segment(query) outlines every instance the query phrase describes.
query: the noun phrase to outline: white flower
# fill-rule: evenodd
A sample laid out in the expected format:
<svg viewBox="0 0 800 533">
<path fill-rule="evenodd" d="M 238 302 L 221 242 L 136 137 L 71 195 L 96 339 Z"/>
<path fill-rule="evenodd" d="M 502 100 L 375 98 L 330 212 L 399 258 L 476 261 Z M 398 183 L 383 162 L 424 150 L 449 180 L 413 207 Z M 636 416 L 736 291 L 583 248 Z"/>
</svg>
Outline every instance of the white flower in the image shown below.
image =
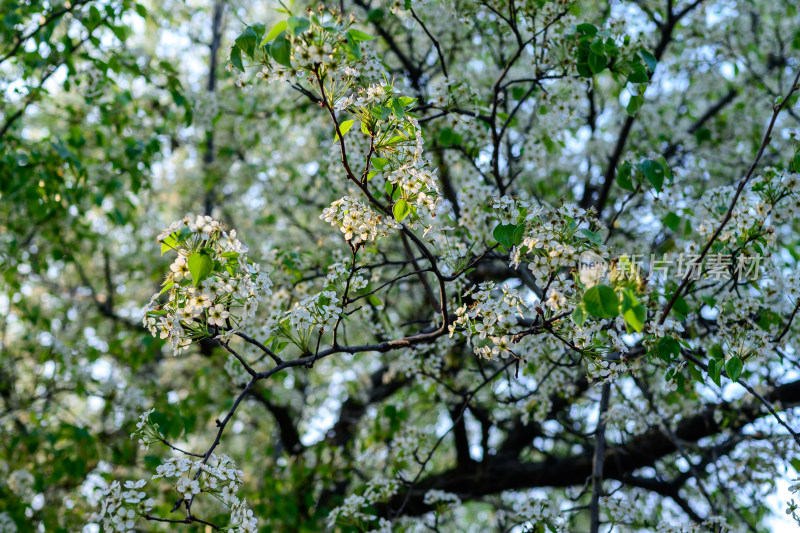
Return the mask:
<svg viewBox="0 0 800 533">
<path fill-rule="evenodd" d="M 220 304 L 216 304 L 216 305 L 208 310 L 208 324 L 213 325 L 224 326 L 226 320 L 229 316 L 229 312 L 225 310 L 224 306 Z"/>
</svg>

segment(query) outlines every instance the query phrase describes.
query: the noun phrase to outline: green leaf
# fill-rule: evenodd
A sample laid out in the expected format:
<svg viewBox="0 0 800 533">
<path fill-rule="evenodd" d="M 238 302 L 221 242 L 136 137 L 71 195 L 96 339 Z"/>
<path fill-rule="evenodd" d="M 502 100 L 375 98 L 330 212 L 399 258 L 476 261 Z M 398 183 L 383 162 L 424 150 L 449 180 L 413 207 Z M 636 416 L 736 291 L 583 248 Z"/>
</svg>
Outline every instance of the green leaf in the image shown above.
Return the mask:
<svg viewBox="0 0 800 533">
<path fill-rule="evenodd" d="M 159 293 L 159 296 L 165 293 L 175 285 L 175 283 L 171 281 L 165 283 L 163 288 L 162 289 Z"/>
<path fill-rule="evenodd" d="M 741 374 L 743 367 L 743 362 L 736 356 L 729 358 L 725 365 L 725 369 L 728 376 L 732 381 L 737 382 Z"/>
<path fill-rule="evenodd" d="M 598 38 L 592 42 L 590 46 L 590 50 L 596 54 L 600 54 L 601 55 L 605 53 L 605 47 L 602 38 Z"/>
<path fill-rule="evenodd" d="M 628 325 L 639 334 L 643 329 L 646 316 L 646 309 L 641 305 L 635 305 L 623 313 L 623 317 L 627 325 Z"/>
<path fill-rule="evenodd" d="M 579 231 L 584 234 L 589 241 L 593 243 L 598 245 L 602 245 L 603 240 L 600 234 L 585 228 L 583 228 Z"/>
<path fill-rule="evenodd" d="M 586 318 L 586 314 L 582 306 L 576 306 L 571 316 L 572 320 L 577 326 L 582 327 L 584 323 Z"/>
<path fill-rule="evenodd" d="M 256 46 L 259 46 L 259 43 L 261 43 L 265 33 L 266 28 L 263 23 L 256 23 L 251 25 L 251 28 L 255 31 L 257 40 L 256 41 Z"/>
<path fill-rule="evenodd" d="M 161 249 L 161 255 L 163 256 L 167 251 L 175 249 L 179 243 L 177 239 L 178 233 L 172 233 L 162 240 Z"/>
<path fill-rule="evenodd" d="M 592 73 L 596 74 L 602 71 L 607 67 L 608 61 L 607 57 L 603 54 L 598 54 L 594 52 L 589 54 L 588 65 Z"/>
<path fill-rule="evenodd" d="M 200 282 L 208 276 L 213 270 L 214 265 L 211 256 L 206 252 L 201 250 L 193 253 L 188 259 L 188 266 L 194 286 L 198 286 Z"/>
<path fill-rule="evenodd" d="M 590 36 L 594 36 L 597 32 L 597 27 L 592 24 L 588 23 L 582 23 L 577 26 L 577 31 L 585 34 Z"/>
<path fill-rule="evenodd" d="M 721 387 L 721 379 L 720 379 L 723 363 L 721 360 L 713 359 L 708 362 L 708 374 L 711 379 L 716 385 Z"/>
<path fill-rule="evenodd" d="M 393 213 L 396 221 L 400 222 L 404 219 L 409 215 L 411 211 L 410 206 L 405 199 L 399 198 L 395 203 L 393 207 Z"/>
<path fill-rule="evenodd" d="M 346 33 L 346 41 L 348 49 L 350 53 L 354 58 L 359 59 L 362 57 L 359 43 L 353 35 L 351 30 Z"/>
<path fill-rule="evenodd" d="M 368 41 L 374 39 L 376 37 L 355 29 L 350 29 L 347 33 L 348 36 L 352 36 L 353 39 L 358 42 L 364 41 Z"/>
<path fill-rule="evenodd" d="M 269 42 L 276 38 L 280 33 L 284 32 L 287 28 L 288 24 L 286 20 L 282 20 L 273 26 L 269 33 L 263 38 L 262 44 Z"/>
<path fill-rule="evenodd" d="M 270 47 L 270 54 L 277 63 L 291 68 L 291 46 L 288 40 L 280 34 L 276 39 L 274 39 Z"/>
<path fill-rule="evenodd" d="M 242 62 L 241 55 L 241 51 L 238 46 L 234 45 L 231 50 L 230 56 L 230 60 L 234 67 L 238 69 L 239 71 L 244 72 L 245 70 Z"/>
<path fill-rule="evenodd" d="M 623 318 L 628 326 L 638 333 L 642 331 L 646 317 L 646 309 L 640 303 L 631 289 L 626 289 L 623 293 L 622 310 Z"/>
<path fill-rule="evenodd" d="M 605 285 L 597 285 L 587 290 L 583 297 L 587 312 L 596 317 L 601 318 L 611 318 L 616 317 L 619 313 L 619 300 L 614 290 Z"/>
<path fill-rule="evenodd" d="M 459 146 L 462 142 L 462 136 L 456 133 L 452 128 L 448 127 L 443 127 L 439 132 L 438 140 L 439 144 L 443 147 L 455 146 Z"/>
<path fill-rule="evenodd" d="M 384 121 L 389 118 L 392 112 L 391 108 L 380 106 L 370 109 L 371 114 L 380 120 Z"/>
<path fill-rule="evenodd" d="M 664 216 L 663 220 L 664 224 L 674 232 L 677 232 L 679 227 L 680 221 L 681 220 L 679 216 L 673 212 L 669 212 Z"/>
<path fill-rule="evenodd" d="M 647 51 L 643 49 L 640 49 L 640 54 L 644 60 L 650 72 L 654 72 L 657 66 L 657 61 L 655 57 Z"/>
<path fill-rule="evenodd" d="M 670 362 L 680 354 L 680 343 L 672 337 L 662 337 L 657 344 L 657 351 L 659 356 L 666 362 Z"/>
<path fill-rule="evenodd" d="M 720 360 L 724 359 L 724 353 L 721 347 L 718 343 L 714 343 L 709 350 L 709 355 L 714 358 Z"/>
<path fill-rule="evenodd" d="M 518 226 L 513 224 L 498 224 L 493 231 L 493 236 L 498 243 L 510 249 L 514 245 L 515 241 L 514 236 Z"/>
<path fill-rule="evenodd" d="M 634 187 L 632 179 L 633 168 L 628 161 L 624 162 L 618 167 L 617 172 L 616 181 L 619 186 L 625 190 L 634 191 Z"/>
<path fill-rule="evenodd" d="M 665 170 L 660 164 L 652 160 L 648 159 L 640 163 L 639 167 L 645 177 L 653 186 L 657 192 L 661 192 L 665 176 Z"/>
<path fill-rule="evenodd" d="M 685 299 L 680 295 L 676 300 L 674 305 L 673 310 L 679 317 L 684 318 L 689 314 L 690 310 L 688 305 Z"/>
<path fill-rule="evenodd" d="M 394 98 L 391 101 L 392 109 L 397 117 L 401 119 L 405 116 L 405 110 L 403 106 L 398 99 Z"/>
<path fill-rule="evenodd" d="M 640 64 L 635 65 L 633 70 L 630 74 L 627 81 L 631 83 L 639 84 L 640 83 L 645 83 L 649 82 L 649 77 L 644 67 Z"/>
<path fill-rule="evenodd" d="M 248 56 L 252 58 L 258 41 L 258 36 L 255 30 L 248 25 L 235 40 L 236 45 Z"/>
<path fill-rule="evenodd" d="M 382 171 L 388 163 L 388 159 L 377 157 L 372 157 L 371 159 L 371 163 L 373 167 L 377 169 Z"/>
<path fill-rule="evenodd" d="M 343 137 L 351 128 L 355 121 L 354 118 L 353 120 L 349 120 L 341 122 L 339 125 L 339 130 L 342 136 Z M 335 140 L 339 140 L 339 135 L 338 132 L 335 136 Z"/>
<path fill-rule="evenodd" d="M 298 17 L 292 16 L 287 21 L 287 25 L 289 29 L 293 35 L 297 36 L 301 34 L 307 30 L 310 26 L 310 21 L 306 18 L 302 17 Z"/>
<path fill-rule="evenodd" d="M 640 109 L 643 105 L 644 101 L 644 97 L 641 95 L 631 95 L 630 99 L 626 108 L 626 112 L 631 116 L 634 116 Z"/>
</svg>

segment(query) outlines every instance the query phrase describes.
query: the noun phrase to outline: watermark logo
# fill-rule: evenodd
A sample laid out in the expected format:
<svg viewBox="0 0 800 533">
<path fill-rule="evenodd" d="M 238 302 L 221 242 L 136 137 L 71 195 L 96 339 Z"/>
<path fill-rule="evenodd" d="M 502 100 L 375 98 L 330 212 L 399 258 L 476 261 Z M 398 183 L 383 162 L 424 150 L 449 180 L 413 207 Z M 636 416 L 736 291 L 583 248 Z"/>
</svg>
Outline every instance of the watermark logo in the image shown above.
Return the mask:
<svg viewBox="0 0 800 533">
<path fill-rule="evenodd" d="M 710 278 L 716 280 L 760 280 L 760 264 L 762 259 L 760 256 L 748 257 L 740 255 L 734 256 L 718 253 L 702 257 L 698 254 L 682 253 L 672 257 L 665 253 L 660 258 L 651 253 L 647 262 L 645 254 L 624 254 L 611 261 L 614 269 L 613 277 L 632 277 L 645 276 L 649 278 L 658 276 L 664 279 L 670 276 L 680 279 L 685 277 L 691 280 L 698 280 L 702 278 Z M 595 285 L 610 269 L 610 263 L 599 255 L 590 251 L 585 251 L 580 256 L 578 266 L 580 281 L 588 287 Z"/>
<path fill-rule="evenodd" d="M 586 251 L 581 254 L 579 260 L 578 269 L 580 280 L 585 286 L 590 287 L 598 283 L 608 270 L 608 263 L 602 256 L 590 251 Z"/>
</svg>

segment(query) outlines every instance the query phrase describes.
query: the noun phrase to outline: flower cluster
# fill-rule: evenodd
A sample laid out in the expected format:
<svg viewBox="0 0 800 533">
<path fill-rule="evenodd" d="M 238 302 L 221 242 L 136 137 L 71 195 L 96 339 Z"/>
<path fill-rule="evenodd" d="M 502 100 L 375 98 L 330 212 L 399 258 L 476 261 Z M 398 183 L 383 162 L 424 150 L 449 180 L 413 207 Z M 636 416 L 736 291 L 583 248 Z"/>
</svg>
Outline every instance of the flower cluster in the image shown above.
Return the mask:
<svg viewBox="0 0 800 533">
<path fill-rule="evenodd" d="M 511 331 L 518 325 L 519 319 L 524 316 L 523 309 L 528 309 L 518 291 L 506 285 L 501 286 L 498 295 L 494 282 L 483 282 L 476 288 L 470 288 L 464 296 L 472 298 L 473 303 L 463 305 L 456 310 L 457 319 L 450 326 L 450 337 L 457 330 L 463 331 L 468 343 L 472 345 L 476 356 L 491 359 L 496 356 L 507 357 L 511 352 Z"/>
<path fill-rule="evenodd" d="M 18 529 L 16 524 L 8 513 L 4 512 L 0 512 L 0 533 L 17 533 Z"/>
<path fill-rule="evenodd" d="M 11 472 L 7 479 L 8 486 L 21 500 L 28 501 L 33 497 L 34 491 L 35 477 L 28 469 L 18 469 Z"/>
<path fill-rule="evenodd" d="M 395 88 L 390 85 L 372 85 L 354 94 L 335 100 L 334 109 L 346 110 L 362 123 L 371 133 L 373 149 L 382 157 L 376 157 L 372 161 L 375 172 L 383 172 L 386 180 L 385 188 L 387 194 L 395 201 L 402 199 L 416 216 L 409 220 L 410 224 L 425 212 L 435 217 L 437 208 L 441 201 L 436 171 L 423 156 L 425 141 L 417 119 L 406 112 L 405 108 L 413 104 L 413 98 L 395 96 Z"/>
<path fill-rule="evenodd" d="M 348 242 L 355 246 L 368 241 L 373 241 L 390 233 L 397 225 L 394 221 L 375 212 L 361 201 L 346 196 L 333 202 L 330 207 L 323 210 L 320 218 L 334 226 L 338 226 Z"/>
<path fill-rule="evenodd" d="M 385 87 L 379 84 L 373 84 L 367 87 L 359 88 L 356 92 L 338 99 L 333 106 L 335 110 L 340 111 L 355 107 L 366 108 L 382 104 L 386 98 L 388 93 Z"/>
<path fill-rule="evenodd" d="M 321 290 L 295 303 L 292 308 L 284 313 L 277 313 L 270 317 L 268 324 L 269 329 L 288 339 L 302 350 L 308 349 L 310 338 L 313 332 L 328 332 L 333 328 L 343 311 L 342 302 L 347 298 L 352 298 L 353 293 L 367 287 L 368 281 L 357 268 L 353 273 L 351 266 L 341 262 L 336 262 L 329 266 L 327 275 Z"/>
<path fill-rule="evenodd" d="M 367 514 L 363 511 L 376 503 L 388 501 L 397 491 L 399 485 L 397 481 L 379 477 L 369 480 L 362 495 L 355 494 L 348 496 L 345 500 L 342 505 L 332 510 L 328 517 L 328 528 L 332 530 L 337 523 L 359 523 L 363 521 L 372 521 L 377 520 L 376 516 Z"/>
<path fill-rule="evenodd" d="M 735 356 L 745 360 L 754 355 L 760 354 L 772 347 L 772 335 L 777 336 L 779 330 L 782 326 L 782 320 L 771 324 L 772 331 L 770 331 L 758 323 L 757 318 L 763 316 L 769 311 L 758 298 L 750 297 L 735 298 L 731 295 L 717 305 L 720 310 L 716 321 L 719 328 L 716 336 L 720 342 L 724 353 L 731 357 Z"/>
<path fill-rule="evenodd" d="M 240 503 L 237 493 L 239 488 L 243 481 L 244 472 L 236 468 L 234 461 L 227 455 L 218 456 L 212 453 L 209 462 L 193 460 L 183 457 L 169 457 L 157 467 L 153 479 L 162 478 L 169 480 L 184 499 L 188 500 L 203 492 L 210 494 L 227 506 L 232 507 Z M 193 473 L 199 471 L 199 475 Z"/>
<path fill-rule="evenodd" d="M 188 216 L 163 230 L 157 240 L 162 243 L 162 253 L 171 250 L 177 254 L 161 292 L 153 296 L 145 311 L 143 323 L 151 333 L 169 341 L 176 356 L 195 339 L 218 336 L 227 340 L 255 314 L 260 300 L 271 292 L 271 281 L 246 255 L 247 249 L 236 237 L 236 230 L 224 231 L 222 224 L 208 216 Z M 158 299 L 165 291 L 169 294 L 166 304 L 161 304 Z"/>
<path fill-rule="evenodd" d="M 146 493 L 141 490 L 146 484 L 146 480 L 126 481 L 123 488 L 118 481 L 113 481 L 109 487 L 104 491 L 104 496 L 99 513 L 94 516 L 93 520 L 100 521 L 104 530 L 109 531 L 129 531 L 133 529 L 138 518 L 149 513 L 152 509 L 154 501 L 146 497 Z"/>
<path fill-rule="evenodd" d="M 558 532 L 563 532 L 567 531 L 564 515 L 555 503 L 549 500 L 545 500 L 536 498 L 525 498 L 520 501 L 516 501 L 514 506 L 510 507 L 509 510 L 499 510 L 497 519 L 502 522 L 511 521 L 518 523 L 522 522 L 527 526 L 526 529 L 534 531 L 538 530 Z"/>
<path fill-rule="evenodd" d="M 520 201 L 511 204 L 500 201 L 495 204 L 503 207 L 501 219 L 512 219 L 514 214 L 518 212 L 520 218 L 524 217 L 524 221 L 519 224 L 524 228 L 520 244 L 513 247 L 510 256 L 510 265 L 516 267 L 525 259 L 534 277 L 540 280 L 546 280 L 563 269 L 573 267 L 577 264 L 580 254 L 586 251 L 591 251 L 602 257 L 606 254 L 598 233 L 601 228 L 600 223 L 586 211 L 573 205 L 565 205 L 555 209 L 533 208 Z"/>
<path fill-rule="evenodd" d="M 138 442 L 140 449 L 144 451 L 148 450 L 151 444 L 157 442 L 161 442 L 164 440 L 162 435 L 158 432 L 158 424 L 152 422 L 149 417 L 154 411 L 154 409 L 149 409 L 140 416 L 136 426 L 137 428 L 130 436 L 131 439 L 138 437 Z"/>
<path fill-rule="evenodd" d="M 263 66 L 255 76 L 270 82 L 295 81 L 303 77 L 309 77 L 317 73 L 337 77 L 340 85 L 346 86 L 363 76 L 375 78 L 384 70 L 379 56 L 363 42 L 373 38 L 367 34 L 351 28 L 355 18 L 344 21 L 339 13 L 320 7 L 317 13 L 309 12 L 309 17 L 293 17 L 294 28 L 288 28 L 286 21 L 280 22 L 270 33 L 276 36 L 269 45 L 269 51 L 257 46 L 254 52 L 254 59 Z M 239 62 L 242 51 L 234 45 L 228 58 L 228 70 L 245 67 Z"/>
<path fill-rule="evenodd" d="M 420 137 L 415 145 L 412 162 L 405 164 L 386 174 L 387 181 L 400 192 L 402 198 L 419 209 L 423 209 L 433 214 L 436 210 L 441 198 L 437 183 L 436 169 L 429 168 L 427 163 L 421 159 L 421 150 L 422 142 Z"/>
<path fill-rule="evenodd" d="M 236 533 L 254 533 L 258 531 L 258 521 L 254 516 L 253 512 L 247 505 L 247 500 L 244 499 L 233 504 L 231 508 L 231 523 L 233 526 L 233 530 Z"/>
<path fill-rule="evenodd" d="M 423 501 L 425 504 L 433 507 L 446 507 L 461 504 L 461 499 L 456 494 L 434 489 L 426 492 Z"/>
<path fill-rule="evenodd" d="M 587 377 L 597 383 L 610 383 L 616 380 L 619 376 L 627 370 L 627 365 L 623 362 L 607 359 L 600 357 L 595 357 L 587 360 Z"/>
</svg>

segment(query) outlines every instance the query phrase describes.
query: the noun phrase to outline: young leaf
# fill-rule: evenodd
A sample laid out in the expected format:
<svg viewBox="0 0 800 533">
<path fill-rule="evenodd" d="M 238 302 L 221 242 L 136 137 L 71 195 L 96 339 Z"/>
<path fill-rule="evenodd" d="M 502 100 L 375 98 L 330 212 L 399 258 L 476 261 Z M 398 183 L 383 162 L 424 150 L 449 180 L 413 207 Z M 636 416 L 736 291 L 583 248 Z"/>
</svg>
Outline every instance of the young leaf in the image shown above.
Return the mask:
<svg viewBox="0 0 800 533">
<path fill-rule="evenodd" d="M 287 21 L 287 25 L 289 29 L 293 35 L 297 36 L 303 33 L 310 27 L 310 23 L 308 19 L 303 17 L 299 17 L 291 16 Z"/>
<path fill-rule="evenodd" d="M 611 318 L 616 317 L 619 313 L 619 300 L 614 290 L 605 285 L 597 285 L 587 290 L 583 297 L 587 312 L 596 317 L 601 318 Z"/>
<path fill-rule="evenodd" d="M 657 61 L 655 57 L 647 51 L 643 49 L 640 49 L 640 54 L 644 60 L 650 72 L 654 72 L 657 66 Z"/>
<path fill-rule="evenodd" d="M 193 253 L 188 259 L 188 266 L 194 286 L 198 286 L 200 282 L 208 276 L 213 270 L 214 265 L 211 256 L 206 252 L 201 250 Z"/>
<path fill-rule="evenodd" d="M 657 192 L 661 191 L 665 177 L 665 172 L 663 167 L 655 161 L 648 159 L 640 163 L 639 167 L 645 177 L 653 186 Z"/>
<path fill-rule="evenodd" d="M 665 215 L 663 219 L 663 223 L 674 232 L 678 232 L 679 225 L 681 220 L 679 216 L 673 212 L 670 212 Z"/>
<path fill-rule="evenodd" d="M 392 109 L 397 117 L 401 119 L 405 116 L 405 110 L 401 103 L 400 103 L 398 99 L 393 98 L 391 102 Z"/>
<path fill-rule="evenodd" d="M 393 209 L 393 213 L 396 221 L 400 222 L 404 219 L 409 215 L 411 211 L 410 207 L 408 203 L 405 199 L 399 198 L 395 203 Z"/>
<path fill-rule="evenodd" d="M 629 76 L 627 81 L 631 83 L 647 83 L 649 80 L 645 67 L 640 64 L 634 65 L 634 69 Z"/>
<path fill-rule="evenodd" d="M 253 28 L 248 25 L 235 40 L 236 45 L 248 56 L 252 58 L 254 53 L 257 42 L 257 34 Z"/>
<path fill-rule="evenodd" d="M 736 356 L 732 356 L 725 364 L 725 369 L 728 376 L 732 381 L 737 382 L 741 374 L 743 367 L 743 362 Z"/>
<path fill-rule="evenodd" d="M 596 74 L 602 71 L 607 67 L 608 61 L 607 57 L 603 54 L 598 54 L 593 52 L 589 54 L 588 65 L 592 73 Z"/>
<path fill-rule="evenodd" d="M 579 231 L 584 234 L 589 241 L 593 243 L 598 245 L 602 245 L 603 240 L 600 234 L 590 230 L 586 228 L 583 228 Z"/>
<path fill-rule="evenodd" d="M 274 60 L 280 64 L 291 68 L 291 53 L 289 41 L 280 34 L 272 43 L 270 47 L 270 53 Z"/>
<path fill-rule="evenodd" d="M 177 233 L 172 233 L 162 240 L 161 249 L 161 255 L 163 256 L 166 252 L 175 248 L 178 246 Z"/>
<path fill-rule="evenodd" d="M 639 110 L 642 106 L 644 102 L 644 97 L 641 95 L 631 95 L 630 99 L 626 108 L 626 112 L 631 116 L 634 116 Z"/>
<path fill-rule="evenodd" d="M 273 26 L 269 33 L 263 38 L 262 44 L 270 42 L 276 38 L 280 33 L 284 32 L 287 28 L 288 24 L 286 20 L 282 20 Z"/>
<path fill-rule="evenodd" d="M 346 33 L 346 40 L 348 49 L 350 53 L 354 58 L 359 59 L 362 57 L 359 43 L 357 39 L 353 36 L 352 31 L 354 30 L 351 30 Z"/>
<path fill-rule="evenodd" d="M 159 296 L 163 294 L 172 288 L 175 284 L 174 282 L 170 281 L 166 283 L 165 283 L 163 288 L 162 289 L 159 293 Z"/>
<path fill-rule="evenodd" d="M 392 110 L 386 107 L 378 106 L 370 110 L 371 114 L 380 120 L 385 120 L 391 116 Z"/>
<path fill-rule="evenodd" d="M 262 23 L 255 23 L 250 27 L 255 31 L 257 40 L 256 41 L 256 47 L 261 43 L 264 36 L 265 30 L 265 25 Z"/>
<path fill-rule="evenodd" d="M 708 375 L 717 386 L 721 387 L 721 379 L 720 379 L 723 362 L 721 360 L 713 359 L 708 362 Z"/>
<path fill-rule="evenodd" d="M 363 32 L 356 29 L 350 29 L 347 33 L 347 35 L 352 37 L 355 41 L 368 41 L 376 38 L 375 37 Z"/>
<path fill-rule="evenodd" d="M 657 351 L 659 356 L 666 362 L 670 362 L 680 354 L 680 344 L 672 337 L 662 337 L 657 344 Z"/>
<path fill-rule="evenodd" d="M 388 159 L 378 157 L 374 157 L 372 158 L 371 159 L 371 163 L 374 168 L 378 170 L 383 170 L 388 163 Z"/>
<path fill-rule="evenodd" d="M 622 303 L 621 310 L 627 326 L 638 333 L 642 331 L 646 317 L 646 309 L 641 305 L 632 289 L 625 289 L 622 295 Z"/>
<path fill-rule="evenodd" d="M 510 249 L 514 244 L 514 233 L 517 228 L 517 226 L 513 224 L 498 224 L 493 231 L 493 236 L 498 243 Z"/>
<path fill-rule="evenodd" d="M 586 314 L 582 307 L 583 306 L 576 306 L 571 316 L 572 320 L 577 326 L 582 327 L 584 323 L 586 318 Z"/>
<path fill-rule="evenodd" d="M 239 71 L 244 72 L 245 70 L 242 62 L 241 55 L 241 51 L 238 46 L 234 45 L 231 50 L 230 56 L 230 60 L 234 67 L 238 69 Z"/>
<path fill-rule="evenodd" d="M 350 130 L 355 121 L 354 118 L 353 120 L 349 120 L 341 122 L 339 125 L 339 130 L 341 133 L 342 137 Z M 339 137 L 338 132 L 335 136 L 335 140 L 339 140 Z"/>
<path fill-rule="evenodd" d="M 616 181 L 619 186 L 625 190 L 634 191 L 634 186 L 632 180 L 632 175 L 633 169 L 630 163 L 626 161 L 624 162 L 618 167 L 617 172 Z"/>
</svg>

